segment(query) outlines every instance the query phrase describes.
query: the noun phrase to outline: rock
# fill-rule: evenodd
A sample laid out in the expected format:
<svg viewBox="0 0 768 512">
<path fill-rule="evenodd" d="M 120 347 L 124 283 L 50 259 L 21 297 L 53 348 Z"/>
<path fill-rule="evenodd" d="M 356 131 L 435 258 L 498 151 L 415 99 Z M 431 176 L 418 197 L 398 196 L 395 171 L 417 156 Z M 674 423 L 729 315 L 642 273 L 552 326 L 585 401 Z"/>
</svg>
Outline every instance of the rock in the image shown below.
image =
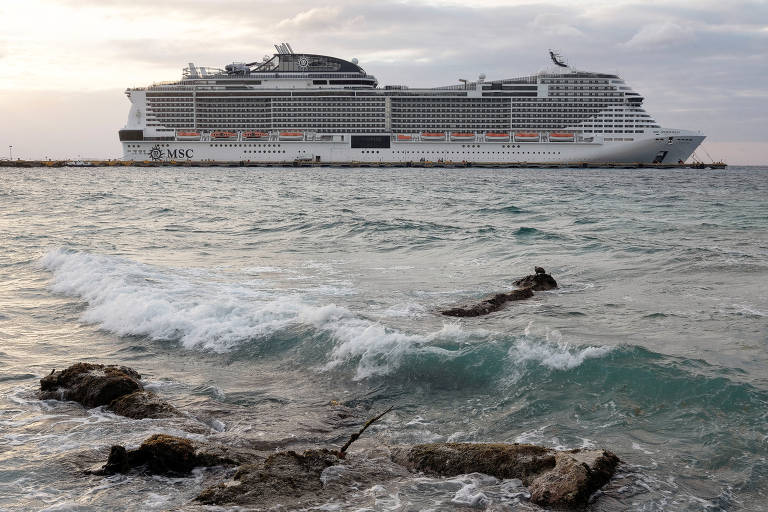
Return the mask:
<svg viewBox="0 0 768 512">
<path fill-rule="evenodd" d="M 173 406 L 162 401 L 153 393 L 144 390 L 140 382 L 141 376 L 134 370 L 128 367 L 87 363 L 77 363 L 62 371 L 53 371 L 40 381 L 41 389 L 37 398 L 76 401 L 88 408 L 107 406 L 115 413 L 134 419 L 171 417 L 181 415 Z"/>
<path fill-rule="evenodd" d="M 147 472 L 153 474 L 189 474 L 194 467 L 203 466 L 230 465 L 235 463 L 230 458 L 218 456 L 212 453 L 197 449 L 194 443 L 188 439 L 162 434 L 155 434 L 146 439 L 138 449 L 128 451 L 121 445 L 112 446 L 109 457 L 105 465 L 93 473 L 101 475 L 111 475 L 117 473 L 125 473 L 133 469 L 142 468 Z"/>
<path fill-rule="evenodd" d="M 194 446 L 190 440 L 173 436 L 161 434 L 155 434 L 144 441 L 137 451 L 135 463 L 146 464 L 150 473 L 157 474 L 189 473 L 192 469 L 198 465 Z"/>
<path fill-rule="evenodd" d="M 555 467 L 555 454 L 553 450 L 539 446 L 526 444 L 486 443 L 432 443 L 405 447 L 397 447 L 392 450 L 393 461 L 411 470 L 443 476 L 453 476 L 477 472 L 487 474 L 500 479 L 518 478 L 526 483 L 534 476 Z"/>
<path fill-rule="evenodd" d="M 110 404 L 115 399 L 142 389 L 139 374 L 128 367 L 85 363 L 77 363 L 62 371 L 55 371 L 40 380 L 41 389 L 38 395 L 39 399 L 51 399 L 76 401 L 89 408 Z"/>
<path fill-rule="evenodd" d="M 118 473 L 125 473 L 130 469 L 130 465 L 125 447 L 118 445 L 113 445 L 111 448 L 107 463 L 99 470 L 95 472 L 96 474 L 107 475 L 112 475 Z"/>
<path fill-rule="evenodd" d="M 604 450 L 583 450 L 559 451 L 539 446 L 524 444 L 486 443 L 434 443 L 392 448 L 391 456 L 393 461 L 411 470 L 442 476 L 453 476 L 475 472 L 487 474 L 500 479 L 518 478 L 530 489 L 532 502 L 542 506 L 556 508 L 579 508 L 586 505 L 591 494 L 608 482 L 614 473 L 619 461 L 615 454 Z"/>
<path fill-rule="evenodd" d="M 608 482 L 614 473 L 619 462 L 618 457 L 613 453 L 602 450 L 583 451 L 575 450 L 570 452 L 560 452 L 555 455 L 556 463 L 554 469 L 545 473 L 533 480 L 529 487 L 532 502 L 545 507 L 560 508 L 580 508 L 585 506 L 588 502 L 590 495 Z"/>
<path fill-rule="evenodd" d="M 522 288 L 524 289 L 514 290 L 509 293 L 499 293 L 488 299 L 486 299 L 477 304 L 464 307 L 459 307 L 442 311 L 442 315 L 460 317 L 473 317 L 485 315 L 500 310 L 506 302 L 511 301 L 523 300 L 533 296 L 533 291 L 529 288 Z"/>
<path fill-rule="evenodd" d="M 312 449 L 300 454 L 293 451 L 278 452 L 269 456 L 262 465 L 254 464 L 247 464 L 240 467 L 234 477 L 234 481 L 220 484 L 205 490 L 195 499 L 203 504 L 214 505 L 244 505 L 257 504 L 266 508 L 272 504 L 292 508 L 300 508 L 316 502 L 323 489 L 323 484 L 320 477 L 323 470 L 340 462 L 334 451 L 325 449 L 319 450 Z"/>
<path fill-rule="evenodd" d="M 180 415 L 179 411 L 169 404 L 159 399 L 154 393 L 147 391 L 134 391 L 134 392 L 117 398 L 110 403 L 109 407 L 114 413 L 134 419 L 153 418 L 164 418 L 178 416 Z"/>
<path fill-rule="evenodd" d="M 463 317 L 473 317 L 485 315 L 502 309 L 505 303 L 511 301 L 523 300 L 533 296 L 533 291 L 543 291 L 552 289 L 558 287 L 557 283 L 551 275 L 547 274 L 544 268 L 537 266 L 535 268 L 535 275 L 529 275 L 514 282 L 520 289 L 507 293 L 500 293 L 471 306 L 463 306 L 441 311 L 441 314 L 448 316 Z"/>
<path fill-rule="evenodd" d="M 529 288 L 538 291 L 544 291 L 554 289 L 558 287 L 556 280 L 551 275 L 546 273 L 542 267 L 535 267 L 535 274 L 526 276 L 513 282 L 513 284 L 521 288 Z"/>
</svg>

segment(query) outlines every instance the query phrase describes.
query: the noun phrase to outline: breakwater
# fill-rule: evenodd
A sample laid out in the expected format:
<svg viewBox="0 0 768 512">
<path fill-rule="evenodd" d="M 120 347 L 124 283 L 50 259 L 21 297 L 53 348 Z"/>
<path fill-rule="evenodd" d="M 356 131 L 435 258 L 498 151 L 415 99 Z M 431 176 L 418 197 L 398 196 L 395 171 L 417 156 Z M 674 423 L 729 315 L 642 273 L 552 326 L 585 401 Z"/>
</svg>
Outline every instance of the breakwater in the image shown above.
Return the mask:
<svg viewBox="0 0 768 512">
<path fill-rule="evenodd" d="M 15 160 L 13 161 L 0 161 L 0 167 L 104 167 L 121 166 L 144 167 L 307 167 L 330 168 L 473 168 L 510 168 L 517 169 L 526 168 L 547 169 L 584 168 L 599 169 L 603 168 L 630 169 L 723 169 L 728 166 L 722 162 L 705 163 L 699 162 L 681 164 L 608 162 L 537 163 L 523 162 L 475 162 L 437 161 L 385 162 L 356 161 L 344 162 L 323 162 L 299 160 L 274 162 L 236 161 L 149 161 L 93 160 L 76 162 L 63 160 L 44 161 L 36 160 Z"/>
</svg>

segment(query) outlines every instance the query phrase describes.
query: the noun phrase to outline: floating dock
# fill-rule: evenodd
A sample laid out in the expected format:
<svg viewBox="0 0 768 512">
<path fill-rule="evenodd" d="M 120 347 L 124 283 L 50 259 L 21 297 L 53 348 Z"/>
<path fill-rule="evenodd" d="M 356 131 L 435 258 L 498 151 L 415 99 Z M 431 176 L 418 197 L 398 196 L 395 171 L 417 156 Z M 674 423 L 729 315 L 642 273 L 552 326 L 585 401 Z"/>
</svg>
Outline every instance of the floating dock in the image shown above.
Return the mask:
<svg viewBox="0 0 768 512">
<path fill-rule="evenodd" d="M 543 163 L 511 162 L 507 163 L 489 162 L 422 161 L 404 162 L 372 162 L 368 161 L 332 162 L 323 162 L 300 160 L 279 162 L 227 161 L 130 161 L 108 160 L 104 161 L 92 160 L 75 162 L 62 160 L 49 161 L 29 160 L 15 160 L 11 161 L 0 161 L 0 167 L 109 167 L 120 166 L 143 167 L 326 167 L 353 168 L 401 168 L 405 167 L 424 168 L 524 168 L 549 169 L 568 168 L 617 169 L 724 169 L 728 166 L 722 162 L 704 163 L 698 162 L 685 164 L 623 163 L 602 163 L 584 162 L 562 163 Z"/>
</svg>

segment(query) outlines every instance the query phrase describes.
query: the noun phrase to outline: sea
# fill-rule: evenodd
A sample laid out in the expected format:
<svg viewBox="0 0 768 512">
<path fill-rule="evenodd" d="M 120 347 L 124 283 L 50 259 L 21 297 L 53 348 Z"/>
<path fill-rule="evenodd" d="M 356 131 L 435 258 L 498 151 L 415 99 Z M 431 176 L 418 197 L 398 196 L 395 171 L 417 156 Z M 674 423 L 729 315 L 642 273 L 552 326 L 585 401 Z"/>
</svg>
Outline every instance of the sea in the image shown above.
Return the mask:
<svg viewBox="0 0 768 512">
<path fill-rule="evenodd" d="M 0 511 L 199 510 L 193 499 L 205 488 L 233 476 L 231 468 L 200 468 L 188 477 L 86 474 L 86 469 L 103 464 L 113 443 L 135 448 L 152 433 L 169 433 L 198 441 L 260 446 L 265 450 L 339 446 L 369 418 L 393 406 L 349 451 L 373 461 L 393 445 L 433 442 L 520 442 L 559 448 L 607 448 L 623 460 L 614 479 L 592 498 L 591 511 L 755 511 L 768 509 L 768 167 L 730 167 L 726 169 L 516 169 L 166 168 L 98 167 L 94 168 L 0 168 Z M 517 484 L 475 474 L 443 479 L 413 474 L 355 487 L 314 510 L 401 511 L 434 510 L 537 510 Z M 40 377 L 79 361 L 130 366 L 142 375 L 144 385 L 184 413 L 183 418 L 134 420 L 74 403 L 36 399 Z M 457 319 L 441 315 L 439 310 L 514 289 L 513 281 L 534 271 L 542 265 L 561 286 L 483 317 Z"/>
</svg>

